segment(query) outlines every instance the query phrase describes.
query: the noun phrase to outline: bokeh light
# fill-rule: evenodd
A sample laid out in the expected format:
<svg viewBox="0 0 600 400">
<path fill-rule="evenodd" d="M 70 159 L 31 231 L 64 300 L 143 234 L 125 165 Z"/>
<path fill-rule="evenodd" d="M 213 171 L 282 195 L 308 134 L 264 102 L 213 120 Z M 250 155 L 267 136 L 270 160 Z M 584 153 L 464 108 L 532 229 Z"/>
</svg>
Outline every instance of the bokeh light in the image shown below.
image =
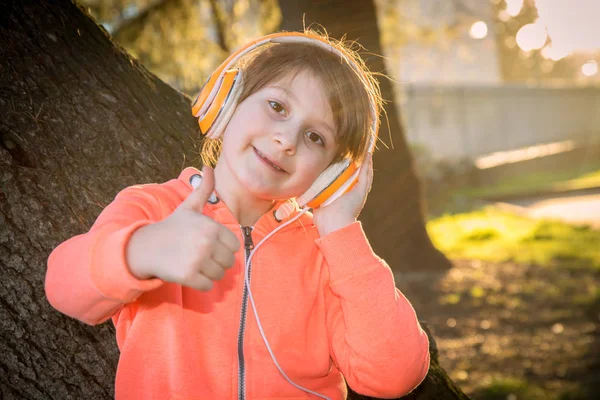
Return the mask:
<svg viewBox="0 0 600 400">
<path fill-rule="evenodd" d="M 589 60 L 584 64 L 582 65 L 581 70 L 583 74 L 584 75 L 588 77 L 595 76 L 598 72 L 598 63 L 594 60 Z"/>
<path fill-rule="evenodd" d="M 520 14 L 523 4 L 523 0 L 506 0 L 506 7 L 507 5 L 505 12 L 509 15 L 514 17 Z"/>
<path fill-rule="evenodd" d="M 552 46 L 558 54 L 567 54 L 578 51 L 596 51 L 600 46 L 600 24 L 597 23 L 598 16 L 600 16 L 600 2 L 596 0 L 562 1 L 550 0 L 536 0 L 535 4 L 538 12 L 539 18 L 537 22 L 545 26 L 552 41 Z"/>
<path fill-rule="evenodd" d="M 516 36 L 516 40 L 519 47 L 524 51 L 529 51 L 542 48 L 547 40 L 547 34 L 545 26 L 539 23 L 534 23 L 525 25 L 519 29 Z"/>
<path fill-rule="evenodd" d="M 478 21 L 474 23 L 473 23 L 469 31 L 469 35 L 471 38 L 478 39 L 482 39 L 486 37 L 488 33 L 488 28 L 487 24 L 483 21 Z"/>
<path fill-rule="evenodd" d="M 568 56 L 570 53 L 565 47 L 561 48 L 551 45 L 544 47 L 541 52 L 542 56 L 547 59 L 554 60 L 552 61 L 557 61 Z"/>
</svg>

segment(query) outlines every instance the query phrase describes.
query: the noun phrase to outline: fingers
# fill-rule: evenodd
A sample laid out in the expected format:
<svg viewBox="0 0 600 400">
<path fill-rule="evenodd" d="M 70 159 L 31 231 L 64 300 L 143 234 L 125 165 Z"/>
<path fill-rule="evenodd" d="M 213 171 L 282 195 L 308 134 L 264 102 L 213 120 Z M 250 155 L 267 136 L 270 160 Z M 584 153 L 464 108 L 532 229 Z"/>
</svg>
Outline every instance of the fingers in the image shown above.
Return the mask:
<svg viewBox="0 0 600 400">
<path fill-rule="evenodd" d="M 197 277 L 198 274 L 202 275 L 212 281 L 219 280 L 223 278 L 227 270 L 234 266 L 236 259 L 235 254 L 240 246 L 239 242 L 235 235 L 225 227 L 216 223 L 203 226 L 201 233 L 208 234 L 207 238 L 200 242 L 196 241 L 192 248 L 198 252 L 192 264 L 185 268 L 190 273 L 185 273 L 184 279 L 181 283 L 187 286 L 195 287 L 196 284 L 204 285 L 203 281 Z"/>
<path fill-rule="evenodd" d="M 202 170 L 203 174 L 200 186 L 195 189 L 184 201 L 180 206 L 188 209 L 202 213 L 204 206 L 213 192 L 214 190 L 214 170 L 208 166 L 204 166 Z"/>
<path fill-rule="evenodd" d="M 205 275 L 198 273 L 188 279 L 185 283 L 185 285 L 193 288 L 200 291 L 209 291 L 213 286 L 213 281 Z"/>
<path fill-rule="evenodd" d="M 207 277 L 212 280 L 219 280 L 223 278 L 225 274 L 226 268 L 229 268 L 233 263 L 229 266 L 225 267 L 218 262 L 212 260 L 208 260 L 203 264 L 201 274 Z"/>
<path fill-rule="evenodd" d="M 372 186 L 373 178 L 373 153 L 368 153 L 368 166 L 366 174 L 367 174 L 366 180 L 367 184 L 367 192 L 369 191 Z"/>
<path fill-rule="evenodd" d="M 193 273 L 191 277 L 188 276 L 183 284 L 190 287 L 199 288 L 199 290 L 210 290 L 213 285 L 212 281 L 220 280 L 224 277 L 226 270 L 232 267 L 235 263 L 235 254 L 222 245 L 218 244 L 211 258 L 203 261 L 197 273 Z M 211 281 L 210 287 L 202 277 Z"/>
<path fill-rule="evenodd" d="M 241 244 L 238 238 L 227 228 L 223 227 L 223 229 L 220 229 L 217 237 L 219 242 L 226 248 L 233 253 L 237 252 L 241 248 Z"/>
<path fill-rule="evenodd" d="M 370 191 L 371 185 L 372 187 L 373 174 L 372 153 L 367 153 L 361 167 L 359 174 L 357 185 L 357 190 L 366 195 Z"/>
<path fill-rule="evenodd" d="M 224 247 L 222 245 L 219 249 L 218 247 L 212 257 L 212 261 L 216 262 L 219 266 L 225 269 L 231 268 L 235 262 L 235 253 Z"/>
</svg>

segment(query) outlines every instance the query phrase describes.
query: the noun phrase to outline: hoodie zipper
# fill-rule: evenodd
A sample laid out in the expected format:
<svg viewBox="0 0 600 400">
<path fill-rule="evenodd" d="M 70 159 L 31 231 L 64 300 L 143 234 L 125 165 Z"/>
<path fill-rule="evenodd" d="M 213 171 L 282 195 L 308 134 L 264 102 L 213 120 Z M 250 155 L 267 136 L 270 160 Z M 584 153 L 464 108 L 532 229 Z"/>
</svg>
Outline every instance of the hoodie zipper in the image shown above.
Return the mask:
<svg viewBox="0 0 600 400">
<path fill-rule="evenodd" d="M 243 288 L 243 294 L 240 319 L 240 322 L 238 334 L 238 400 L 245 400 L 245 363 L 243 351 L 244 338 L 248 300 L 248 292 L 244 281 Z M 251 251 L 254 249 L 254 245 L 251 234 L 253 228 L 250 226 L 243 226 L 241 227 L 244 238 L 245 259 L 244 268 L 244 274 L 246 264 L 250 256 Z M 248 267 L 248 280 L 250 284 L 252 263 Z"/>
</svg>

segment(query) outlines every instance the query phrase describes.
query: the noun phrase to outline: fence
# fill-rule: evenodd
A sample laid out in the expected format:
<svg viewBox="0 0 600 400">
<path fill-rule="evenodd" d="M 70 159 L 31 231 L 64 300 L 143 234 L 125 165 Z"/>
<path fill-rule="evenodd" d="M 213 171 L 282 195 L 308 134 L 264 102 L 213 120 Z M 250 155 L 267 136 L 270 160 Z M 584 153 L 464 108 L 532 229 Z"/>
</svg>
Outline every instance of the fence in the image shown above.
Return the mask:
<svg viewBox="0 0 600 400">
<path fill-rule="evenodd" d="M 465 86 L 457 87 L 418 85 L 403 85 L 401 92 L 401 111 L 406 129 L 407 141 L 426 147 L 433 157 L 439 159 L 474 159 L 494 152 L 505 151 L 546 143 L 573 140 L 578 143 L 600 140 L 600 88 L 564 88 L 532 87 L 511 85 L 499 86 Z"/>
</svg>

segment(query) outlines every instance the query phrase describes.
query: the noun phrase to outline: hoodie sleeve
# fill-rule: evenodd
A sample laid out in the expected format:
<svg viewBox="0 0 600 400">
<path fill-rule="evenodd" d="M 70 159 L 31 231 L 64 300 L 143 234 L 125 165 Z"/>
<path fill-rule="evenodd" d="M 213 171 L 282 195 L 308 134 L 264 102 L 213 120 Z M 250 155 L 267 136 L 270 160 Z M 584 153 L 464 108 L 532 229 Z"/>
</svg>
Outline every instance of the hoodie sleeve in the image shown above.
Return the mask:
<svg viewBox="0 0 600 400">
<path fill-rule="evenodd" d="M 412 306 L 396 286 L 391 269 L 383 260 L 375 255 L 364 233 L 359 221 L 318 239 L 317 243 L 329 268 L 329 285 L 325 294 L 328 306 L 327 321 L 332 357 L 351 388 L 358 393 L 369 396 L 383 398 L 394 398 L 403 396 L 418 386 L 427 375 L 430 359 L 428 337 L 420 326 Z"/>
<path fill-rule="evenodd" d="M 165 197 L 165 188 L 157 184 L 140 186 L 132 186 L 121 191 L 112 202 L 102 211 L 89 232 L 73 237 L 57 246 L 49 256 L 45 284 L 46 295 L 49 302 L 55 309 L 69 316 L 91 325 L 103 322 L 120 310 L 123 305 L 133 301 L 144 292 L 158 288 L 162 283 L 160 279 L 139 280 L 131 274 L 126 261 L 126 248 L 129 238 L 137 229 L 160 220 L 167 202 L 156 194 L 160 192 Z"/>
</svg>

